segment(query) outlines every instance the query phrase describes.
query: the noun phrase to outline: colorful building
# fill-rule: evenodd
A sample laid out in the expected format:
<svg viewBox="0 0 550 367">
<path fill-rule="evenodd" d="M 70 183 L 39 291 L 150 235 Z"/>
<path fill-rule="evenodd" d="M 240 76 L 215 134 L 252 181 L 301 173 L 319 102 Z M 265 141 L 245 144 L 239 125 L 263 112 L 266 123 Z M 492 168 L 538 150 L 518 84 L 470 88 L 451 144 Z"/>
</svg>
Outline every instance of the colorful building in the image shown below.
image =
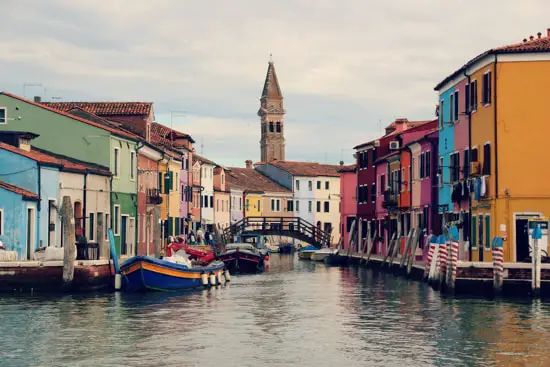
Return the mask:
<svg viewBox="0 0 550 367">
<path fill-rule="evenodd" d="M 200 164 L 200 199 L 201 215 L 200 213 L 201 220 L 200 225 L 209 232 L 213 232 L 214 222 L 214 170 L 218 165 L 214 162 L 204 157 L 194 154 L 193 159 Z"/>
<path fill-rule="evenodd" d="M 217 229 L 221 231 L 226 228 L 230 225 L 230 194 L 227 188 L 226 183 L 226 177 L 225 170 L 221 167 L 216 167 L 214 170 L 214 222 Z"/>
<path fill-rule="evenodd" d="M 347 166 L 342 166 L 339 171 L 340 175 L 340 223 L 340 232 L 342 235 L 342 240 L 341 242 L 342 248 L 347 249 L 350 238 L 349 238 L 352 225 L 357 217 L 357 202 L 356 198 L 357 192 L 357 176 L 356 178 L 357 171 L 355 165 L 351 165 Z"/>
<path fill-rule="evenodd" d="M 469 189 L 471 217 L 469 249 L 473 261 L 492 261 L 491 242 L 494 237 L 503 237 L 505 261 L 523 261 L 529 257 L 529 240 L 526 228 L 527 220 L 534 217 L 546 217 L 550 215 L 550 200 L 545 179 L 550 172 L 538 159 L 546 154 L 546 102 L 550 94 L 548 87 L 550 79 L 550 30 L 545 37 L 531 38 L 521 43 L 490 49 L 469 61 L 438 84 L 435 89 L 441 93 L 465 82 L 464 98 L 458 104 L 467 107 L 466 114 L 469 129 L 463 129 L 460 136 L 464 142 L 464 131 L 469 133 L 469 176 L 466 181 Z M 449 162 L 443 157 L 444 166 Z"/>
</svg>

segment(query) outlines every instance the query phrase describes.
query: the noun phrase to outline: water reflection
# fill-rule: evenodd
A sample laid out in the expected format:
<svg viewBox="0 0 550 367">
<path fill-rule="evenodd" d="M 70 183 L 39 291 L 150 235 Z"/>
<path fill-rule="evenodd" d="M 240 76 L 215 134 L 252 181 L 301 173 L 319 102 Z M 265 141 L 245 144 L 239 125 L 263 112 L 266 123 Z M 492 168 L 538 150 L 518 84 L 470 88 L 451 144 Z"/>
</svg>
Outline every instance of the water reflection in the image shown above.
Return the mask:
<svg viewBox="0 0 550 367">
<path fill-rule="evenodd" d="M 0 354 L 1 366 L 72 365 L 87 366 L 220 365 L 233 366 L 281 365 L 352 366 L 363 365 L 394 366 L 545 366 L 550 365 L 549 307 L 546 303 L 444 297 L 423 284 L 359 268 L 339 268 L 297 259 L 287 255 L 273 255 L 266 274 L 234 277 L 228 286 L 193 293 L 109 294 L 64 296 L 21 295 L 0 297 Z"/>
</svg>

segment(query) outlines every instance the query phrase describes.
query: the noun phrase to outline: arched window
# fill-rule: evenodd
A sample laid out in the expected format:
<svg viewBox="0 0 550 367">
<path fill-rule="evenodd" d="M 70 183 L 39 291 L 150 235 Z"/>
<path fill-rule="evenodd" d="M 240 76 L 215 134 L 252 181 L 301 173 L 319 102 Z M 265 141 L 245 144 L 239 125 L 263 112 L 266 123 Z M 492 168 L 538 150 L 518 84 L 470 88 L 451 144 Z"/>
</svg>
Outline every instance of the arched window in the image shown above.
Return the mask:
<svg viewBox="0 0 550 367">
<path fill-rule="evenodd" d="M 269 124 L 269 130 L 270 132 L 274 132 L 274 126 L 272 121 L 270 121 Z"/>
<path fill-rule="evenodd" d="M 276 124 L 276 131 L 277 133 L 281 133 L 281 125 L 280 121 L 277 121 Z"/>
</svg>

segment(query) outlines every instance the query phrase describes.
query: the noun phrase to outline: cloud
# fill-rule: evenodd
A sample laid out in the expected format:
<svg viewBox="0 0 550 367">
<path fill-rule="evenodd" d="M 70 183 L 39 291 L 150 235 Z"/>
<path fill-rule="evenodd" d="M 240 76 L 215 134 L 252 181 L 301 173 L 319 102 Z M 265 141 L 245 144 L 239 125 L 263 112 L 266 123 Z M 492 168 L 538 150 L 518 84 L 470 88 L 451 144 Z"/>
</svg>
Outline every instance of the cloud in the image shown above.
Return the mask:
<svg viewBox="0 0 550 367">
<path fill-rule="evenodd" d="M 167 116 L 171 110 L 185 110 L 188 116 L 181 127 L 186 133 L 204 138 L 204 152 L 212 159 L 240 165 L 247 158 L 259 157 L 259 119 L 256 115 L 269 53 L 273 53 L 288 113 L 286 117 L 287 158 L 338 162 L 344 154 L 347 162 L 351 159 L 351 147 L 378 134 L 381 126 L 395 118 L 432 119 L 436 97 L 433 86 L 473 56 L 492 47 L 516 42 L 549 26 L 546 14 L 550 13 L 550 3 L 543 0 L 498 0 L 451 2 L 432 0 L 396 0 L 389 2 L 354 0 L 339 2 L 328 0 L 283 0 L 276 2 L 249 0 L 199 2 L 171 0 L 123 0 L 104 2 L 85 0 L 20 1 L 3 0 L 0 5 L 4 19 L 0 27 L 0 67 L 3 72 L 0 87 L 18 94 L 45 92 L 39 88 L 23 89 L 23 83 L 40 82 L 47 91 L 45 98 L 57 96 L 67 100 L 135 100 L 154 101 L 157 114 Z"/>
</svg>

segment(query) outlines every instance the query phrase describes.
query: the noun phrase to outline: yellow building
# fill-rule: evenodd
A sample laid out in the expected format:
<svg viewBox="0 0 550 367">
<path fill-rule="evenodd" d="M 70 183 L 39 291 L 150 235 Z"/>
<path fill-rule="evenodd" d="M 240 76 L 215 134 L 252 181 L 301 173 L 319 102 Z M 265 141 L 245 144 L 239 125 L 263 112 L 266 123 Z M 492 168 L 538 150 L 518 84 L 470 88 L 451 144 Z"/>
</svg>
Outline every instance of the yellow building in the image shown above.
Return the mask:
<svg viewBox="0 0 550 367">
<path fill-rule="evenodd" d="M 550 129 L 547 104 L 550 100 L 550 30 L 546 37 L 535 38 L 513 45 L 492 49 L 473 59 L 447 79 L 457 78 L 463 75 L 467 78 L 468 85 L 466 91 L 469 101 L 469 116 L 471 159 L 470 170 L 480 193 L 472 195 L 471 222 L 472 260 L 477 261 L 492 261 L 491 242 L 497 236 L 503 237 L 505 262 L 524 261 L 529 255 L 529 238 L 526 225 L 529 218 L 550 216 L 550 166 L 544 160 L 549 148 L 548 139 Z"/>
<path fill-rule="evenodd" d="M 244 210 L 244 216 L 247 217 L 262 216 L 263 204 L 263 192 L 258 192 L 249 191 L 244 193 L 245 201 Z"/>
<path fill-rule="evenodd" d="M 159 186 L 163 200 L 161 205 L 160 216 L 163 225 L 162 228 L 164 237 L 178 235 L 183 233 L 183 228 L 180 229 L 180 223 L 179 219 L 180 215 L 180 172 L 181 162 L 176 155 L 168 152 L 163 159 L 159 163 Z"/>
</svg>

